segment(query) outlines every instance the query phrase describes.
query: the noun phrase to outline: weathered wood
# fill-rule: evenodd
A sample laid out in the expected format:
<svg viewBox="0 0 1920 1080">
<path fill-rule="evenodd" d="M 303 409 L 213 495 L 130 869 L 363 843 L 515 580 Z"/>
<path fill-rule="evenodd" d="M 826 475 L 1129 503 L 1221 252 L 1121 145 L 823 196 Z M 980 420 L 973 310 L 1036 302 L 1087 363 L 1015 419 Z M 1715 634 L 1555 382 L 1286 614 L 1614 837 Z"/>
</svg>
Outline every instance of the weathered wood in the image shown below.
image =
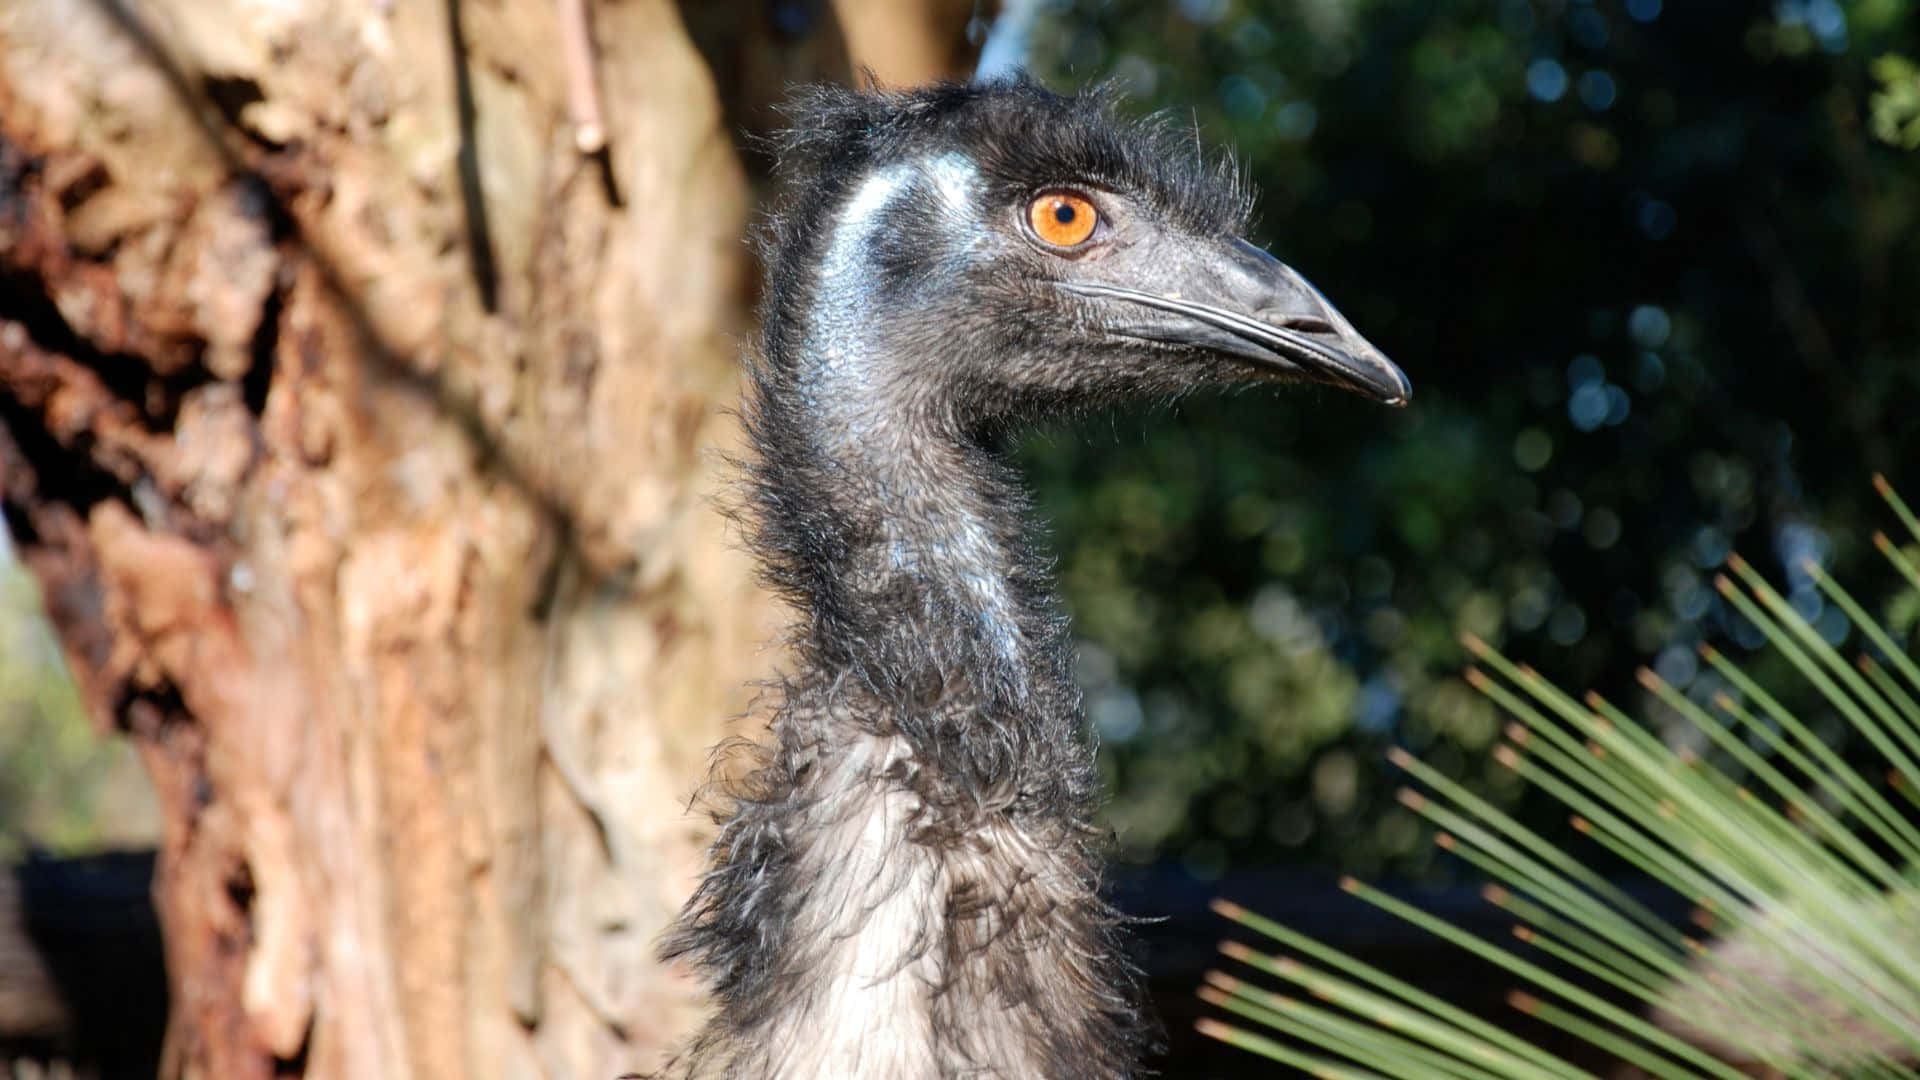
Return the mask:
<svg viewBox="0 0 1920 1080">
<path fill-rule="evenodd" d="M 731 441 L 736 346 L 748 323 L 747 183 L 715 89 L 736 70 L 704 61 L 669 1 L 444 0 L 440 3 L 13 0 L 0 6 L 0 504 L 98 722 L 133 737 L 165 819 L 154 890 L 173 991 L 165 1076 L 597 1077 L 650 1067 L 689 1027 L 700 1005 L 685 977 L 657 963 L 653 942 L 698 873 L 707 823 L 683 812 L 708 760 L 770 665 L 771 611 L 713 505 Z M 735 55 L 764 77 L 727 98 L 759 117 L 787 83 L 846 73 L 839 23 L 778 27 L 767 4 L 702 4 L 707 56 Z M 594 112 L 581 87 L 595 87 L 605 149 L 582 156 L 574 123 Z"/>
<path fill-rule="evenodd" d="M 592 7 L 610 141 L 604 162 L 578 155 L 569 128 L 556 9 L 548 3 L 430 5 L 186 3 L 113 5 L 25 0 L 0 9 L 0 490 L 23 557 L 41 580 L 70 661 L 100 722 L 132 733 L 166 818 L 155 894 L 176 996 L 166 1073 L 225 1077 L 606 1076 L 646 1064 L 689 1025 L 697 997 L 651 950 L 697 868 L 704 825 L 681 812 L 708 755 L 765 665 L 765 605 L 710 505 L 734 379 L 732 343 L 746 321 L 745 190 L 706 69 L 665 0 Z"/>
<path fill-rule="evenodd" d="M 964 80 L 971 71 L 976 54 L 976 40 L 999 5 L 965 0 L 925 0 L 919 3 L 901 3 L 896 0 L 832 0 L 845 34 L 847 49 L 856 71 L 870 72 L 878 85 L 901 88 L 939 80 Z M 981 19 L 970 35 L 970 21 Z"/>
</svg>

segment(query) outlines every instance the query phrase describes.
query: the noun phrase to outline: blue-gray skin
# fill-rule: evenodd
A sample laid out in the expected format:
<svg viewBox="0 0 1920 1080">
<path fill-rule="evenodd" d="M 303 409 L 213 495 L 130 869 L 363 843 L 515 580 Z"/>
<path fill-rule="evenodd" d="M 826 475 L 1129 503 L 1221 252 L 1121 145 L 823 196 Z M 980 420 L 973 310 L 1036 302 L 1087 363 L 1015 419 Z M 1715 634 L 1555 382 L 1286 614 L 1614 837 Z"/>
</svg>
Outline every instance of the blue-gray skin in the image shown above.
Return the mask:
<svg viewBox="0 0 1920 1080">
<path fill-rule="evenodd" d="M 1242 239 L 1250 202 L 1231 166 L 1203 161 L 1187 132 L 1115 118 L 1104 96 L 1059 97 L 1026 80 L 882 94 L 823 88 L 803 92 L 777 145 L 785 196 L 763 237 L 768 276 L 745 416 L 753 445 L 745 517 L 767 581 L 794 606 L 793 670 L 778 681 L 772 737 L 749 780 L 725 788 L 712 866 L 667 943 L 668 955 L 692 957 L 713 988 L 718 1012 L 672 1070 L 693 1077 L 1073 1078 L 1130 1076 L 1149 1036 L 1116 914 L 1099 896 L 1100 834 L 1089 822 L 1099 789 L 1071 666 L 1070 638 L 1043 555 L 1027 539 L 1027 498 L 999 446 L 1009 428 L 1077 409 L 1257 382 L 1319 381 L 1399 405 L 1411 395 L 1406 378 L 1298 274 Z M 1095 219 L 1085 239 L 1064 247 L 1041 235 L 1081 229 Z"/>
</svg>

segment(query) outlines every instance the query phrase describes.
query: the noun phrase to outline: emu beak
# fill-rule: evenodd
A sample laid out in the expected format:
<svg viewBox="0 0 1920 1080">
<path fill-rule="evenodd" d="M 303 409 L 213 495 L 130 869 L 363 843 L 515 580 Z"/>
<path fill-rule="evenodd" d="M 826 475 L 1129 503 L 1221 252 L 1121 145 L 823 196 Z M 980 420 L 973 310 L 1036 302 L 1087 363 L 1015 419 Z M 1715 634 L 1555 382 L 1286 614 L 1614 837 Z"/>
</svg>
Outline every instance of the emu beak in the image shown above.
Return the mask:
<svg viewBox="0 0 1920 1080">
<path fill-rule="evenodd" d="M 1268 253 L 1240 239 L 1227 241 L 1224 256 L 1193 272 L 1176 274 L 1186 288 L 1165 294 L 1091 281 L 1061 281 L 1059 287 L 1079 295 L 1148 308 L 1172 316 L 1127 322 L 1124 334 L 1229 354 L 1284 373 L 1349 389 L 1388 405 L 1406 406 L 1413 392 L 1407 376 L 1369 341 L 1306 279 Z"/>
</svg>

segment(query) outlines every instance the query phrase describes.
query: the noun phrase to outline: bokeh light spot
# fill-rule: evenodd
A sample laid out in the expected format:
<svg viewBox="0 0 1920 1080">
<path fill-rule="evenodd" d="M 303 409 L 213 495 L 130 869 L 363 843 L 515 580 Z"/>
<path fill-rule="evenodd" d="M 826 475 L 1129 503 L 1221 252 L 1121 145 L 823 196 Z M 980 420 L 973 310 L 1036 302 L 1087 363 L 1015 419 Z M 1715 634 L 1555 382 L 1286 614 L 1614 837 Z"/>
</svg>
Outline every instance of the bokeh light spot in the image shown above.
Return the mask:
<svg viewBox="0 0 1920 1080">
<path fill-rule="evenodd" d="M 1551 437 L 1538 427 L 1529 427 L 1522 430 L 1516 437 L 1513 451 L 1515 463 L 1526 472 L 1536 472 L 1545 467 L 1552 457 L 1553 449 Z"/>
<path fill-rule="evenodd" d="M 1570 603 L 1562 606 L 1555 612 L 1547 627 L 1548 636 L 1554 643 L 1563 647 L 1570 647 L 1584 638 L 1586 632 L 1587 622 L 1584 611 L 1579 605 Z"/>
<path fill-rule="evenodd" d="M 1632 310 L 1628 318 L 1628 332 L 1635 344 L 1644 349 L 1657 349 L 1667 342 L 1671 329 L 1671 319 L 1663 308 L 1653 305 L 1639 305 Z"/>
<path fill-rule="evenodd" d="M 1206 26 L 1215 24 L 1225 17 L 1229 8 L 1228 0 L 1180 0 L 1178 6 L 1183 16 L 1195 24 Z"/>
<path fill-rule="evenodd" d="M 1569 418 L 1577 429 L 1584 432 L 1590 432 L 1601 426 L 1607 419 L 1610 408 L 1609 397 L 1605 383 L 1591 382 L 1579 386 L 1569 397 L 1567 407 Z"/>
<path fill-rule="evenodd" d="M 1539 101 L 1547 103 L 1558 101 L 1566 92 L 1569 80 L 1564 67 L 1553 59 L 1544 58 L 1534 61 L 1528 68 L 1526 74 L 1526 84 L 1529 94 Z"/>
<path fill-rule="evenodd" d="M 1622 534 L 1623 526 L 1621 519 L 1617 513 L 1607 507 L 1597 507 L 1588 514 L 1584 524 L 1584 534 L 1590 546 L 1597 550 L 1606 550 L 1614 546 L 1619 540 Z"/>
<path fill-rule="evenodd" d="M 1159 82 L 1159 73 L 1155 64 L 1139 54 L 1127 54 L 1116 61 L 1112 68 L 1111 77 L 1118 87 L 1128 95 L 1141 98 L 1153 96 Z"/>
<path fill-rule="evenodd" d="M 1270 123 L 1275 134 L 1284 140 L 1297 142 L 1303 141 L 1312 135 L 1317 125 L 1317 110 L 1309 103 L 1296 101 L 1287 103 L 1274 110 Z"/>
<path fill-rule="evenodd" d="M 1514 628 L 1523 632 L 1529 632 L 1539 627 L 1549 612 L 1549 600 L 1544 590 L 1536 585 L 1528 585 L 1515 593 L 1510 599 L 1508 607 L 1508 619 Z"/>
<path fill-rule="evenodd" d="M 1684 689 L 1692 683 L 1699 671 L 1699 662 L 1693 649 L 1675 642 L 1661 650 L 1653 666 L 1655 674 L 1662 680 L 1678 689 Z"/>
<path fill-rule="evenodd" d="M 1357 798 L 1359 786 L 1359 768 L 1353 754 L 1343 749 L 1333 749 L 1322 755 L 1312 768 L 1311 783 L 1315 805 L 1323 815 L 1330 817 L 1340 816 L 1352 809 Z"/>
<path fill-rule="evenodd" d="M 1635 198 L 1632 215 L 1635 226 L 1651 240 L 1662 240 L 1672 233 L 1677 223 L 1677 213 L 1671 205 L 1664 201 L 1641 194 Z"/>
<path fill-rule="evenodd" d="M 1665 364 L 1657 354 L 1650 352 L 1643 352 L 1637 356 L 1633 378 L 1635 386 L 1644 394 L 1656 392 L 1664 383 L 1666 374 Z"/>
<path fill-rule="evenodd" d="M 1235 28 L 1231 36 L 1234 46 L 1244 54 L 1254 56 L 1262 55 L 1272 48 L 1274 40 L 1273 32 L 1263 20 L 1249 17 L 1241 20 Z"/>
<path fill-rule="evenodd" d="M 1237 73 L 1226 76 L 1219 84 L 1218 95 L 1223 108 L 1235 118 L 1244 121 L 1258 120 L 1265 110 L 1267 103 L 1266 92 L 1247 75 Z"/>
<path fill-rule="evenodd" d="M 1607 400 L 1607 411 L 1603 422 L 1608 426 L 1617 426 L 1627 419 L 1631 411 L 1631 401 L 1623 388 L 1613 384 L 1606 384 L 1604 388 Z"/>
<path fill-rule="evenodd" d="M 1138 697 L 1132 690 L 1123 688 L 1112 688 L 1097 695 L 1089 702 L 1088 709 L 1095 726 L 1103 739 L 1117 743 L 1128 743 L 1139 734 L 1144 724 L 1144 712 Z"/>
<path fill-rule="evenodd" d="M 1598 384 L 1604 381 L 1604 370 L 1597 356 L 1590 354 L 1580 354 L 1569 363 L 1567 371 L 1567 380 L 1570 389 L 1576 390 L 1586 386 Z"/>
</svg>

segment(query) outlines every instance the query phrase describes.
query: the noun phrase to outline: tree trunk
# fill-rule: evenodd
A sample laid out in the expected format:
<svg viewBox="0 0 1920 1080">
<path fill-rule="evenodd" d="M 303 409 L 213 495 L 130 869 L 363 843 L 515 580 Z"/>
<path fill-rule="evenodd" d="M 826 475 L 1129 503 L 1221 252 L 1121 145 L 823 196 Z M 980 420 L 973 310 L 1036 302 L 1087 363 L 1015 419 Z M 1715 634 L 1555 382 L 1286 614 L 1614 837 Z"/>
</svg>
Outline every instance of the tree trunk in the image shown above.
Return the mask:
<svg viewBox="0 0 1920 1080">
<path fill-rule="evenodd" d="M 156 890 L 173 998 L 163 1075 L 230 1078 L 599 1077 L 654 1066 L 697 1017 L 690 981 L 655 960 L 655 940 L 698 873 L 707 822 L 684 811 L 709 757 L 748 704 L 747 682 L 771 668 L 772 612 L 713 503 L 733 440 L 734 346 L 747 331 L 746 181 L 722 118 L 717 69 L 732 112 L 761 114 L 782 83 L 846 72 L 838 28 L 819 12 L 825 48 L 796 39 L 758 4 L 739 4 L 731 25 L 698 3 L 703 48 L 757 81 L 742 94 L 719 59 L 711 71 L 667 0 L 436 3 L 10 0 L 0 10 L 0 501 L 96 717 L 135 739 L 165 815 Z M 607 149 L 580 129 L 597 103 Z"/>
<path fill-rule="evenodd" d="M 971 67 L 978 40 L 995 5 L 972 0 L 922 0 L 904 3 L 899 0 L 832 0 L 834 8 L 845 31 L 846 44 L 854 70 L 869 73 L 882 87 L 909 87 L 941 79 L 961 79 Z M 977 16 L 978 25 L 968 25 Z"/>
<path fill-rule="evenodd" d="M 747 679 L 764 668 L 765 606 L 708 503 L 743 314 L 745 192 L 707 71 L 661 0 L 633 0 L 596 9 L 611 148 L 603 163 L 577 154 L 572 140 L 558 21 L 551 5 L 266 5 L 193 1 L 128 9 L 58 0 L 18 0 L 0 16 L 0 266 L 0 418 L 8 519 L 41 581 L 88 701 L 137 740 L 166 814 L 157 901 L 175 997 L 165 1072 L 205 1077 L 610 1076 L 674 1040 L 693 1018 L 690 988 L 654 962 L 652 943 L 696 873 L 702 829 L 680 811 Z"/>
</svg>

